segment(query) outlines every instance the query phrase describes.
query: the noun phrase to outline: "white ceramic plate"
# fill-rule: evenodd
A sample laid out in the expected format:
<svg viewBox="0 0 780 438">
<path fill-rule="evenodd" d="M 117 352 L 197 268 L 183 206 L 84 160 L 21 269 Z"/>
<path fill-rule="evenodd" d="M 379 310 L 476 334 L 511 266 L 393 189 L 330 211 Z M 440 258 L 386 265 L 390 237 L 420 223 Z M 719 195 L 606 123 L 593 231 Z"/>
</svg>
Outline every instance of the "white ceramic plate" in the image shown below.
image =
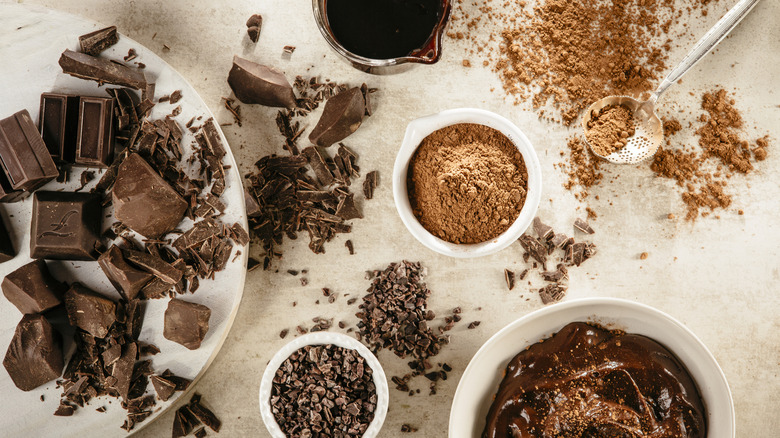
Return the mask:
<svg viewBox="0 0 780 438">
<path fill-rule="evenodd" d="M 379 434 L 385 419 L 389 404 L 389 390 L 386 376 L 382 367 L 375 355 L 364 345 L 351 336 L 339 333 L 321 331 L 304 335 L 294 339 L 281 348 L 270 360 L 263 374 L 259 391 L 259 401 L 261 417 L 268 431 L 273 438 L 287 438 L 275 420 L 270 405 L 270 400 L 274 376 L 276 372 L 290 355 L 296 351 L 308 345 L 322 345 L 331 344 L 344 348 L 356 350 L 365 360 L 367 364 L 373 371 L 373 377 L 376 388 L 377 398 L 377 403 L 373 419 L 362 438 L 374 438 Z"/>
<path fill-rule="evenodd" d="M 3 61 L 0 76 L 3 92 L 0 101 L 0 118 L 4 118 L 22 109 L 27 109 L 37 123 L 40 93 L 49 91 L 108 96 L 95 82 L 78 79 L 62 73 L 58 63 L 59 56 L 66 48 L 78 50 L 78 36 L 106 26 L 62 12 L 19 4 L 0 4 L 0 57 Z M 168 299 L 148 301 L 140 340 L 157 345 L 163 352 L 152 357 L 154 370 L 161 372 L 168 368 L 178 375 L 195 380 L 201 376 L 216 356 L 229 331 L 241 300 L 246 272 L 247 248 L 235 247 L 225 271 L 217 273 L 215 281 L 202 281 L 196 293 L 182 296 L 185 300 L 205 304 L 212 310 L 209 331 L 199 349 L 192 351 L 162 337 L 163 315 Z M 53 382 L 29 392 L 23 392 L 15 387 L 4 368 L 0 368 L 0 436 L 93 436 L 97 433 L 104 437 L 127 436 L 126 432 L 121 429 L 126 413 L 119 405 L 119 399 L 104 397 L 95 399 L 71 417 L 56 417 L 52 415 L 58 405 L 61 392 Z M 160 118 L 170 113 L 176 105 L 181 105 L 182 112 L 176 119 L 182 127 L 194 116 L 202 116 L 204 121 L 213 115 L 189 83 L 154 53 L 122 35 L 118 43 L 101 55 L 121 61 L 131 47 L 139 54 L 136 61 L 145 63 L 147 75 L 156 78 L 156 97 L 182 90 L 183 99 L 175 105 L 156 104 L 151 118 Z M 0 264 L 0 277 L 29 262 L 29 232 L 32 198 L 22 202 L 0 205 L 18 254 L 13 260 Z M 118 300 L 119 296 L 95 262 L 72 262 L 48 261 L 49 268 L 59 280 L 76 281 Z M 232 166 L 226 176 L 226 189 L 222 197 L 227 207 L 222 221 L 230 224 L 238 222 L 247 227 L 242 185 L 233 156 L 229 149 L 223 164 Z M 4 298 L 0 296 L 0 355 L 4 355 L 21 313 Z M 134 431 L 147 425 L 184 394 L 180 392 L 166 402 L 158 402 L 153 415 L 135 427 Z M 51 182 L 43 188 L 73 190 L 80 186 L 77 171 L 67 185 Z M 182 143 L 185 150 L 195 138 L 187 131 Z M 94 411 L 103 405 L 108 409 L 104 414 Z M 105 218 L 104 229 L 113 222 L 111 218 Z M 67 338 L 65 347 L 74 347 Z M 227 144 L 220 130 L 222 141 Z"/>
<path fill-rule="evenodd" d="M 553 305 L 531 313 L 513 322 L 491 337 L 478 351 L 470 362 L 459 382 L 453 402 L 449 420 L 449 438 L 477 438 L 481 436 L 489 407 L 501 381 L 507 364 L 519 352 L 542 339 L 549 337 L 572 321 L 593 321 L 611 328 L 648 336 L 665 346 L 681 360 L 693 377 L 704 400 L 708 424 L 707 438 L 733 438 L 735 434 L 735 417 L 732 397 L 725 376 L 714 358 L 704 345 L 690 330 L 670 316 L 658 310 L 636 302 L 612 298 L 586 298 Z"/>
</svg>

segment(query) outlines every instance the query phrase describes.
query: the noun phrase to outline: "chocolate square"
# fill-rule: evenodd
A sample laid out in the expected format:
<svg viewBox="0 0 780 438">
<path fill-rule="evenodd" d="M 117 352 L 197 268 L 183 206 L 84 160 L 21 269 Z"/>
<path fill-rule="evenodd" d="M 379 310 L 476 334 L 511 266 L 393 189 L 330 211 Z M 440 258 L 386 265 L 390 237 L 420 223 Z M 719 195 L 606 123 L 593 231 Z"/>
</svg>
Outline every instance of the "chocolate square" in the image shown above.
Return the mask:
<svg viewBox="0 0 780 438">
<path fill-rule="evenodd" d="M 67 287 L 55 279 L 50 273 L 44 260 L 39 259 L 22 266 L 9 274 L 3 280 L 1 285 L 4 296 L 24 314 L 42 313 L 61 304 L 63 294 Z"/>
<path fill-rule="evenodd" d="M 23 391 L 30 391 L 61 376 L 64 365 L 61 336 L 42 315 L 24 315 L 16 329 L 3 361 L 3 364 L 15 385 Z"/>
<path fill-rule="evenodd" d="M 211 312 L 209 308 L 203 305 L 174 298 L 169 301 L 164 318 L 164 337 L 180 344 L 191 350 L 199 348 L 209 328 L 208 322 L 210 317 Z"/>
<path fill-rule="evenodd" d="M 39 258 L 73 260 L 96 260 L 97 256 L 96 246 L 99 242 L 100 228 L 102 217 L 99 195 L 87 193 L 57 192 L 42 192 L 34 193 L 30 246 L 32 257 Z"/>
<path fill-rule="evenodd" d="M 65 294 L 64 299 L 70 325 L 81 329 L 98 338 L 104 338 L 108 333 L 111 326 L 116 320 L 116 303 L 112 300 L 101 295 L 75 282 Z"/>
<path fill-rule="evenodd" d="M 78 130 L 74 163 L 79 164 L 106 167 L 112 162 L 114 153 L 113 124 L 113 99 L 98 97 L 81 97 L 79 105 L 79 111 Z"/>
<path fill-rule="evenodd" d="M 40 100 L 39 129 L 44 142 L 52 157 L 70 163 L 74 160 L 75 154 L 79 112 L 79 96 L 56 93 L 43 93 Z"/>
<path fill-rule="evenodd" d="M 59 174 L 55 164 L 36 126 L 27 110 L 22 110 L 7 118 L 0 120 L 0 165 L 8 178 L 11 189 L 32 191 L 54 178 Z"/>
</svg>

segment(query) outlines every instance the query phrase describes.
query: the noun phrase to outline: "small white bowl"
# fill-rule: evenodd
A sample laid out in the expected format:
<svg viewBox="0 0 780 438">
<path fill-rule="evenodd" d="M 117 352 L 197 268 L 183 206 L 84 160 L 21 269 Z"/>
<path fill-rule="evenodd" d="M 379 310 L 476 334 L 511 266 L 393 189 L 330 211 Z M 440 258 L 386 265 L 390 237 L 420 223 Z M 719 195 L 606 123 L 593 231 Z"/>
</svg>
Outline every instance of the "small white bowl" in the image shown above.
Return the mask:
<svg viewBox="0 0 780 438">
<path fill-rule="evenodd" d="M 342 334 L 322 331 L 308 334 L 298 337 L 289 342 L 276 353 L 267 365 L 262 378 L 259 393 L 260 412 L 265 425 L 272 438 L 287 438 L 276 422 L 271 410 L 270 401 L 273 377 L 284 361 L 294 352 L 308 345 L 323 345 L 330 344 L 345 348 L 356 350 L 365 360 L 372 370 L 377 396 L 377 404 L 374 413 L 374 418 L 362 438 L 375 438 L 381 429 L 389 406 L 389 391 L 386 376 L 380 363 L 368 348 L 351 336 Z"/>
<path fill-rule="evenodd" d="M 497 114 L 485 110 L 469 108 L 448 110 L 413 120 L 409 123 L 400 149 L 397 155 L 393 171 L 393 192 L 396 208 L 403 222 L 412 235 L 425 246 L 438 253 L 458 258 L 467 258 L 485 256 L 502 250 L 518 239 L 533 221 L 541 198 L 541 169 L 536 152 L 528 139 L 519 128 L 507 119 Z M 521 153 L 528 173 L 528 187 L 526 199 L 519 215 L 512 225 L 502 234 L 491 240 L 475 244 L 455 244 L 436 237 L 423 227 L 414 215 L 408 196 L 407 183 L 407 170 L 413 155 L 422 140 L 436 130 L 459 123 L 469 123 L 485 125 L 499 131 L 509 138 Z"/>
<path fill-rule="evenodd" d="M 713 356 L 693 332 L 667 314 L 651 307 L 633 301 L 611 298 L 586 298 L 553 305 L 533 312 L 509 324 L 489 339 L 475 354 L 460 380 L 453 400 L 449 421 L 449 438 L 476 438 L 481 436 L 489 407 L 501 381 L 508 362 L 517 354 L 529 346 L 555 333 L 568 323 L 576 321 L 593 321 L 609 327 L 650 337 L 665 346 L 681 360 L 695 381 L 707 411 L 707 438 L 732 438 L 736 435 L 734 406 L 730 390 L 724 374 Z"/>
</svg>

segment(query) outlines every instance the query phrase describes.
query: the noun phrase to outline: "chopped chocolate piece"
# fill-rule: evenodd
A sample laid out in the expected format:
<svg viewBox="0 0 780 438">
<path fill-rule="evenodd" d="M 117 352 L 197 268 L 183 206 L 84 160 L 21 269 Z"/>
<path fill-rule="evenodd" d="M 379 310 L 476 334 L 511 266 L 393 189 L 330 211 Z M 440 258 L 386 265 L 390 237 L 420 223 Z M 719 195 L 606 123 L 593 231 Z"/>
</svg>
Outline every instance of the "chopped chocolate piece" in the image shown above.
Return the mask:
<svg viewBox="0 0 780 438">
<path fill-rule="evenodd" d="M 477 327 L 481 324 L 481 321 L 474 321 L 470 323 L 467 328 L 469 329 L 473 329 Z"/>
<path fill-rule="evenodd" d="M 567 270 L 563 265 L 559 265 L 558 269 L 554 271 L 546 271 L 541 273 L 542 277 L 545 281 L 553 282 L 557 282 L 563 279 L 563 278 L 567 278 Z"/>
<path fill-rule="evenodd" d="M 16 386 L 23 391 L 30 391 L 57 378 L 62 374 L 63 366 L 62 340 L 60 334 L 54 330 L 49 322 L 41 315 L 24 315 L 17 326 L 3 361 L 3 365 Z"/>
<path fill-rule="evenodd" d="M 362 218 L 363 216 L 357 208 L 354 201 L 354 194 L 350 193 L 349 195 L 342 197 L 339 203 L 335 215 L 345 220 L 349 220 L 357 218 Z"/>
<path fill-rule="evenodd" d="M 207 436 L 207 432 L 206 431 L 204 426 L 201 427 L 193 432 L 193 435 L 197 438 L 203 438 Z"/>
<path fill-rule="evenodd" d="M 246 21 L 247 30 L 250 40 L 255 44 L 258 40 L 262 25 L 262 16 L 259 14 L 254 14 Z"/>
<path fill-rule="evenodd" d="M 321 117 L 309 136 L 310 141 L 315 144 L 322 147 L 327 147 L 345 138 L 356 131 L 361 124 L 365 113 L 365 103 L 360 88 L 357 87 L 341 92 L 327 100 Z"/>
<path fill-rule="evenodd" d="M 117 29 L 115 25 L 105 28 L 88 33 L 79 37 L 80 46 L 83 53 L 93 56 L 98 56 L 101 52 L 117 43 L 118 39 Z"/>
<path fill-rule="evenodd" d="M 159 257 L 151 254 L 133 250 L 124 250 L 123 253 L 125 260 L 152 274 L 161 280 L 171 285 L 177 283 L 183 275 L 183 271 Z"/>
<path fill-rule="evenodd" d="M 122 352 L 122 344 L 115 344 L 104 351 L 101 355 L 103 360 L 103 364 L 105 367 L 109 367 L 113 365 L 117 361 L 120 359 Z"/>
<path fill-rule="evenodd" d="M 171 374 L 170 370 L 166 369 L 162 374 L 162 376 L 172 382 L 176 385 L 176 391 L 183 391 L 187 389 L 191 382 L 191 380 Z"/>
<path fill-rule="evenodd" d="M 154 375 L 150 379 L 157 395 L 162 401 L 167 401 L 176 390 L 176 384 L 173 382 L 161 376 Z"/>
<path fill-rule="evenodd" d="M 238 223 L 234 223 L 231 229 L 233 237 L 237 244 L 241 246 L 244 246 L 249 243 L 249 235 L 242 225 Z"/>
<path fill-rule="evenodd" d="M 374 191 L 378 184 L 378 171 L 372 171 L 365 175 L 363 186 L 363 191 L 365 198 L 369 200 L 373 198 Z"/>
<path fill-rule="evenodd" d="M 293 108 L 297 105 L 292 87 L 282 73 L 272 68 L 246 60 L 234 55 L 233 66 L 229 73 L 228 83 L 238 99 L 242 102 L 248 104 L 259 104 L 264 106 Z"/>
<path fill-rule="evenodd" d="M 208 322 L 212 311 L 206 306 L 174 298 L 171 299 L 165 312 L 164 325 L 164 337 L 180 344 L 191 350 L 199 348 L 209 328 Z"/>
<path fill-rule="evenodd" d="M 174 104 L 178 103 L 182 97 L 182 91 L 180 90 L 175 90 L 169 97 L 169 103 L 173 105 Z"/>
<path fill-rule="evenodd" d="M 193 397 L 189 405 L 187 406 L 191 413 L 203 424 L 218 433 L 221 426 L 221 421 L 214 415 L 215 414 L 200 403 L 200 395 L 196 393 Z"/>
<path fill-rule="evenodd" d="M 561 285 L 557 283 L 552 283 L 540 289 L 539 293 L 542 300 L 543 304 L 547 304 L 561 300 L 566 293 L 566 289 Z"/>
<path fill-rule="evenodd" d="M 74 162 L 78 127 L 79 96 L 56 93 L 42 93 L 40 101 L 39 127 L 42 138 L 52 158 L 68 162 Z"/>
<path fill-rule="evenodd" d="M 116 303 L 109 299 L 77 283 L 73 283 L 64 296 L 65 305 L 69 320 L 71 326 L 77 327 L 98 338 L 104 338 L 108 333 L 111 326 L 116 320 Z"/>
<path fill-rule="evenodd" d="M 5 193 L 9 193 L 11 189 L 32 191 L 58 176 L 59 172 L 38 130 L 27 110 L 22 110 L 0 121 L 0 164 L 10 184 L 9 189 L 3 188 Z"/>
<path fill-rule="evenodd" d="M 588 223 L 580 218 L 577 218 L 574 223 L 574 227 L 583 232 L 587 234 L 594 234 L 595 231 L 592 228 Z"/>
<path fill-rule="evenodd" d="M 175 415 L 172 434 L 172 438 L 186 437 L 199 422 L 192 414 L 189 410 L 187 404 L 178 409 Z"/>
<path fill-rule="evenodd" d="M 42 313 L 61 304 L 63 294 L 66 289 L 65 285 L 55 280 L 50 274 L 46 264 L 43 260 L 39 259 L 26 264 L 7 275 L 2 281 L 2 290 L 6 298 L 24 314 Z"/>
<path fill-rule="evenodd" d="M 135 340 L 139 338 L 141 329 L 143 324 L 143 305 L 140 300 L 131 300 L 126 304 L 125 332 L 131 339 Z"/>
<path fill-rule="evenodd" d="M 31 256 L 35 258 L 74 260 L 95 260 L 98 255 L 96 247 L 99 245 L 102 214 L 99 195 L 90 193 L 54 192 L 39 191 L 34 193 L 31 226 L 30 251 Z"/>
<path fill-rule="evenodd" d="M 541 222 L 541 220 L 536 216 L 533 221 L 533 228 L 539 239 L 543 241 L 550 239 L 553 235 L 553 228 Z"/>
<path fill-rule="evenodd" d="M 136 298 L 138 294 L 145 285 L 154 278 L 153 274 L 135 268 L 126 262 L 120 248 L 113 244 L 109 249 L 100 256 L 98 260 L 99 265 L 111 283 L 122 295 L 127 300 L 132 300 Z"/>
<path fill-rule="evenodd" d="M 515 273 L 509 269 L 505 269 L 504 272 L 505 276 L 505 280 L 507 284 L 509 290 L 513 289 L 515 285 Z"/>
<path fill-rule="evenodd" d="M 401 426 L 401 432 L 406 433 L 411 433 L 416 432 L 419 430 L 418 429 L 406 423 Z"/>
<path fill-rule="evenodd" d="M 138 355 L 138 350 L 137 343 L 131 342 L 123 346 L 123 351 L 120 357 L 112 367 L 111 376 L 115 378 L 116 382 L 112 386 L 119 394 L 121 398 L 127 402 L 132 380 L 133 371 Z"/>
<path fill-rule="evenodd" d="M 59 64 L 64 73 L 83 79 L 96 81 L 101 85 L 105 83 L 129 87 L 134 89 L 143 90 L 147 88 L 147 80 L 142 72 L 104 58 L 99 58 L 82 53 L 76 52 L 66 49 L 60 57 Z"/>
<path fill-rule="evenodd" d="M 319 150 L 314 146 L 310 146 L 303 149 L 301 153 L 307 160 L 319 182 L 323 186 L 328 186 L 334 182 L 334 178 Z"/>
<path fill-rule="evenodd" d="M 284 339 L 287 335 L 289 333 L 289 329 L 282 329 L 279 335 L 281 339 Z"/>
<path fill-rule="evenodd" d="M 555 233 L 551 240 L 552 245 L 556 248 L 562 248 L 566 242 L 567 242 L 568 238 L 566 235 L 559 233 Z"/>
<path fill-rule="evenodd" d="M 10 182 L 4 171 L 0 168 L 0 202 L 8 203 L 17 202 L 22 200 L 26 198 L 30 193 L 22 190 L 16 190 L 12 189 Z M 67 176 L 67 172 L 63 172 L 64 175 Z"/>
<path fill-rule="evenodd" d="M 58 407 L 54 413 L 55 416 L 72 416 L 74 413 L 75 409 L 73 406 L 67 405 L 61 402 L 61 403 Z"/>
<path fill-rule="evenodd" d="M 75 156 L 74 163 L 84 165 L 106 167 L 113 161 L 114 151 L 114 143 L 113 120 L 114 107 L 112 98 L 92 97 L 81 97 L 79 105 L 79 117 Z"/>
<path fill-rule="evenodd" d="M 541 264 L 544 265 L 546 264 L 547 256 L 547 250 L 545 246 L 540 242 L 538 240 L 527 234 L 523 234 L 519 239 L 519 241 L 527 253 Z"/>
<path fill-rule="evenodd" d="M 226 150 L 221 140 L 215 123 L 213 118 L 209 118 L 202 126 L 202 134 L 196 135 L 196 137 L 201 145 L 206 147 L 210 152 L 213 155 L 220 159 L 226 155 Z"/>
<path fill-rule="evenodd" d="M 350 255 L 354 255 L 355 253 L 353 244 L 351 240 L 347 240 L 345 243 L 345 245 L 347 248 L 350 254 Z"/>
<path fill-rule="evenodd" d="M 148 238 L 157 238 L 174 229 L 181 221 L 187 208 L 187 203 L 140 155 L 132 153 L 120 165 L 112 193 L 112 197 L 116 218 L 133 230 Z"/>
<path fill-rule="evenodd" d="M 581 242 L 577 242 L 570 246 L 568 252 L 567 251 L 568 260 L 578 266 L 587 258 L 585 252 L 587 245 Z"/>
<path fill-rule="evenodd" d="M 261 29 L 260 27 L 256 27 L 252 26 L 254 27 L 250 27 L 247 29 L 247 33 L 250 39 L 253 43 L 256 43 L 259 39 L 259 37 Z"/>
<path fill-rule="evenodd" d="M 368 87 L 367 84 L 363 83 L 360 88 L 362 95 L 364 99 L 365 107 L 365 116 L 371 116 L 373 112 L 372 107 L 370 103 L 370 95 L 371 91 Z"/>
</svg>

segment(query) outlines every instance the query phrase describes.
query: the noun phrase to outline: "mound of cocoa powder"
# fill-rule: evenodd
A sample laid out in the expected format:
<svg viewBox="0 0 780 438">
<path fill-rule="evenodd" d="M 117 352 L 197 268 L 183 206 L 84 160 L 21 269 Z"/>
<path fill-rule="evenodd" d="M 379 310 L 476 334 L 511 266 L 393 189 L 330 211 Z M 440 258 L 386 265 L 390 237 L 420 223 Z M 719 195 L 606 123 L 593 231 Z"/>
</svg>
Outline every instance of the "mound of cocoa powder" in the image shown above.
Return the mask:
<svg viewBox="0 0 780 438">
<path fill-rule="evenodd" d="M 526 167 L 521 154 L 509 139 L 499 131 L 483 125 L 462 123 L 439 129 L 422 140 L 409 165 L 407 179 L 409 199 L 415 216 L 425 228 L 434 235 L 449 242 L 470 244 L 483 242 L 496 237 L 508 229 L 518 216 L 525 202 L 528 176 Z"/>
<path fill-rule="evenodd" d="M 635 132 L 633 117 L 633 112 L 627 106 L 612 104 L 598 110 L 594 110 L 590 120 L 588 121 L 585 136 L 593 152 L 601 156 L 605 157 L 624 148 L 630 138 L 634 136 Z"/>
</svg>

